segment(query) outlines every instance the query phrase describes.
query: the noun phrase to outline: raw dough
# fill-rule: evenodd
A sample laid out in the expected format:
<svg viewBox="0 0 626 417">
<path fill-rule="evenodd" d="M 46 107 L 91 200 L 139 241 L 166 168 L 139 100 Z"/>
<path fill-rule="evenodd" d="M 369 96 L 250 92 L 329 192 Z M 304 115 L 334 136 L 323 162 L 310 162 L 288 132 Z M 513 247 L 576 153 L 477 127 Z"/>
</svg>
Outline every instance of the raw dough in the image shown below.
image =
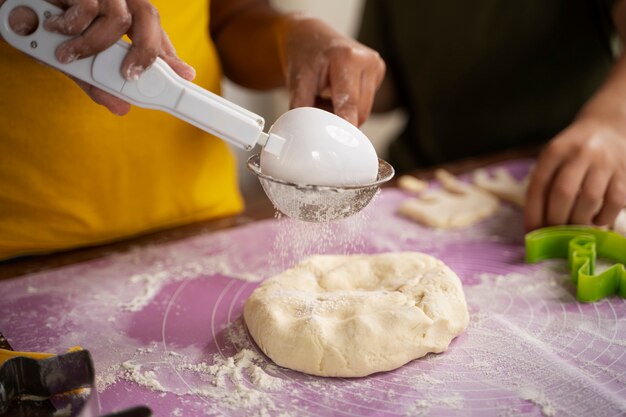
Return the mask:
<svg viewBox="0 0 626 417">
<path fill-rule="evenodd" d="M 477 187 L 460 182 L 452 175 L 444 171 L 438 171 L 436 174 L 443 187 L 437 190 L 421 194 L 419 197 L 406 200 L 399 206 L 399 213 L 428 226 L 442 229 L 467 227 L 493 214 L 499 206 L 499 202 L 497 198 Z"/>
<path fill-rule="evenodd" d="M 469 316 L 461 283 L 457 275 L 442 262 L 432 256 L 415 252 L 402 252 L 373 255 L 336 256 L 324 255 L 311 257 L 295 267 L 265 281 L 251 295 L 244 305 L 244 318 L 250 333 L 263 352 L 280 366 L 319 376 L 358 377 L 397 368 L 430 352 L 444 352 L 450 342 L 467 327 Z"/>
<path fill-rule="evenodd" d="M 475 185 L 503 200 L 513 203 L 520 207 L 524 207 L 525 198 L 529 180 L 528 176 L 520 181 L 516 180 L 505 168 L 496 168 L 491 175 L 484 169 L 479 169 L 474 172 L 473 181 Z"/>
<path fill-rule="evenodd" d="M 428 188 L 428 184 L 427 182 L 410 175 L 402 175 L 398 180 L 397 184 L 399 188 L 403 190 L 411 193 L 418 194 L 422 192 Z"/>
</svg>

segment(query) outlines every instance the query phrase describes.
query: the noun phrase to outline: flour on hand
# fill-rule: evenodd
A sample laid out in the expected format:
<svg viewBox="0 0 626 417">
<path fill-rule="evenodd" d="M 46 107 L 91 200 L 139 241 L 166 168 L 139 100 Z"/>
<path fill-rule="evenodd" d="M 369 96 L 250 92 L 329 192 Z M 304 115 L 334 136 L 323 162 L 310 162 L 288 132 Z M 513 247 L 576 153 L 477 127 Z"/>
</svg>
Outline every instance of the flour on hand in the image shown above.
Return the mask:
<svg viewBox="0 0 626 417">
<path fill-rule="evenodd" d="M 430 352 L 444 352 L 454 338 L 466 329 L 469 321 L 469 315 L 461 283 L 457 275 L 441 261 L 431 256 L 415 252 L 400 252 L 371 255 L 354 255 L 346 256 L 322 255 L 311 257 L 295 267 L 265 281 L 251 294 L 244 307 L 244 318 L 250 333 L 262 351 L 278 365 L 313 375 L 343 377 L 361 377 L 377 372 L 393 370 Z"/>
</svg>

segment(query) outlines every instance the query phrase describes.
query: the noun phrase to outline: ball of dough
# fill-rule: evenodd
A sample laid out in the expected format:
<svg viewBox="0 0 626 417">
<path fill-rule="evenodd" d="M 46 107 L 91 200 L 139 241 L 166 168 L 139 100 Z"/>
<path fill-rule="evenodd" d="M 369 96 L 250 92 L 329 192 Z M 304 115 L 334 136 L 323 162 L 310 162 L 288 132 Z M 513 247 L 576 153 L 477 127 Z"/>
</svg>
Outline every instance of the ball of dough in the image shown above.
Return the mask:
<svg viewBox="0 0 626 417">
<path fill-rule="evenodd" d="M 392 370 L 428 353 L 445 351 L 452 340 L 468 326 L 469 316 L 461 283 L 457 275 L 441 261 L 431 256 L 415 252 L 402 252 L 371 255 L 334 256 L 327 255 L 311 257 L 295 267 L 265 281 L 251 295 L 244 305 L 244 318 L 250 333 L 261 350 L 278 365 L 313 375 L 343 377 L 362 377 L 376 372 Z"/>
</svg>

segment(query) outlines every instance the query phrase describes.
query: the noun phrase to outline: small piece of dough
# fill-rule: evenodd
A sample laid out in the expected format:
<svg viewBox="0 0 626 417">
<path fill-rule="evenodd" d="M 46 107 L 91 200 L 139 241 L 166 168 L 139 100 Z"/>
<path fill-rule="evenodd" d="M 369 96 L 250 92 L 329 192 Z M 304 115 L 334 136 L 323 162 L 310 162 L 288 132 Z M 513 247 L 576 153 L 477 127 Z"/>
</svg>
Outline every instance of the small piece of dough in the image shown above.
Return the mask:
<svg viewBox="0 0 626 417">
<path fill-rule="evenodd" d="M 447 171 L 442 169 L 437 169 L 435 172 L 435 177 L 439 180 L 442 185 L 444 189 L 450 192 L 460 194 L 464 194 L 467 189 L 467 185 L 458 180 L 456 177 Z"/>
<path fill-rule="evenodd" d="M 525 199 L 529 178 L 527 177 L 521 181 L 516 180 L 505 168 L 496 168 L 491 176 L 485 169 L 479 169 L 474 172 L 473 179 L 473 183 L 477 186 L 503 200 L 513 203 L 520 207 L 524 207 Z"/>
<path fill-rule="evenodd" d="M 493 214 L 499 206 L 498 198 L 474 186 L 460 182 L 452 175 L 444 171 L 439 171 L 436 175 L 442 184 L 443 188 L 403 201 L 399 208 L 399 213 L 405 216 L 430 227 L 445 229 L 467 227 Z"/>
<path fill-rule="evenodd" d="M 452 339 L 464 331 L 468 324 L 469 315 L 461 283 L 457 275 L 441 261 L 431 256 L 415 252 L 402 252 L 372 255 L 333 256 L 329 255 L 311 257 L 295 267 L 265 281 L 251 295 L 244 305 L 244 318 L 251 335 L 263 352 L 280 366 L 319 376 L 359 377 L 378 372 L 391 370 L 428 353 L 445 351 Z"/>
<path fill-rule="evenodd" d="M 405 191 L 412 193 L 418 194 L 425 190 L 428 186 L 427 182 L 410 175 L 402 175 L 398 180 L 397 184 L 399 188 Z"/>
</svg>

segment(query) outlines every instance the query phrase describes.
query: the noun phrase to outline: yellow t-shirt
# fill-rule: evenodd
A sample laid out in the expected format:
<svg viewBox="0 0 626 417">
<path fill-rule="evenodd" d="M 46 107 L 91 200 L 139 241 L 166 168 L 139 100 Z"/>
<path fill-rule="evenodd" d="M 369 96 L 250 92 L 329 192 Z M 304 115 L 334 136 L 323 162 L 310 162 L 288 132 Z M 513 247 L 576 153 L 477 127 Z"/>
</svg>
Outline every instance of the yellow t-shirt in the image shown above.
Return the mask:
<svg viewBox="0 0 626 417">
<path fill-rule="evenodd" d="M 0 196 L 0 259 L 25 254 L 45 252 L 105 242 L 153 230 L 205 219 L 229 215 L 241 211 L 243 204 L 238 190 L 234 158 L 224 142 L 163 112 L 133 107 L 128 115 L 119 118 L 93 102 L 67 77 L 30 59 L 4 43 L 0 42 Z M 208 35 L 209 3 L 201 0 L 185 2 L 156 0 L 152 3 L 159 9 L 163 26 L 169 35 L 181 58 L 196 68 L 198 75 L 194 82 L 212 91 L 219 92 L 221 72 L 215 49 Z"/>
</svg>

